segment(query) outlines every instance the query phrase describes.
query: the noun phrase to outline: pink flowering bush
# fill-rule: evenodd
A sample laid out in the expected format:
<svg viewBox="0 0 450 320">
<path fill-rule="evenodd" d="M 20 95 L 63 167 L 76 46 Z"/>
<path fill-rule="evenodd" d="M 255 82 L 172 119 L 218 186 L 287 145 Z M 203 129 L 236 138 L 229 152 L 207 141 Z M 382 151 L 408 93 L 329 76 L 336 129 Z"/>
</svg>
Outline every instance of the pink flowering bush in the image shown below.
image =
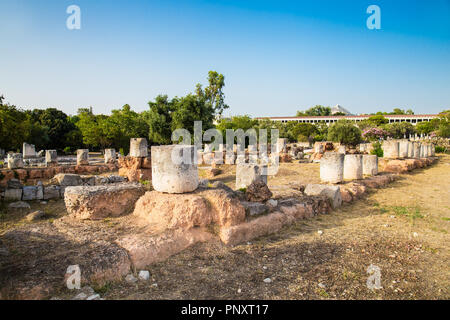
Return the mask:
<svg viewBox="0 0 450 320">
<path fill-rule="evenodd" d="M 370 127 L 372 128 L 368 128 L 363 131 L 362 136 L 365 140 L 374 141 L 381 140 L 379 139 L 384 139 L 388 136 L 388 132 L 385 130 L 381 128 L 377 127 Z"/>
</svg>

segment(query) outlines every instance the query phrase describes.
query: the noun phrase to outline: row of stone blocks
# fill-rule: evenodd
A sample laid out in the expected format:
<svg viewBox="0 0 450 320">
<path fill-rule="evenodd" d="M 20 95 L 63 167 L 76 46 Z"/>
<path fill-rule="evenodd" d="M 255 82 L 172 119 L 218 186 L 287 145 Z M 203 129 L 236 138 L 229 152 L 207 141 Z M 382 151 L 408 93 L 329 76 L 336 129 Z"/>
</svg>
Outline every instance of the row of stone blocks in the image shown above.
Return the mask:
<svg viewBox="0 0 450 320">
<path fill-rule="evenodd" d="M 160 192 L 177 194 L 191 192 L 197 189 L 199 185 L 199 180 L 197 164 L 195 160 L 195 147 L 187 145 L 170 145 L 166 146 L 154 146 L 151 148 L 152 158 L 152 183 L 155 190 Z M 236 170 L 236 189 L 246 188 L 255 181 L 261 180 L 267 183 L 267 166 L 254 164 L 242 163 L 238 163 Z"/>
<path fill-rule="evenodd" d="M 375 155 L 369 155 L 351 154 L 345 155 L 341 153 L 326 152 L 322 158 L 320 164 L 320 178 L 323 183 L 332 183 L 334 184 L 343 182 L 345 180 L 358 180 L 362 179 L 364 175 L 373 176 L 378 174 L 378 157 Z"/>
<path fill-rule="evenodd" d="M 24 167 L 23 155 L 20 153 L 12 153 L 7 155 L 7 165 L 8 169 L 19 169 Z M 47 166 L 53 166 L 58 165 L 57 150 L 46 150 L 45 155 L 45 162 Z M 78 149 L 77 152 L 77 165 L 89 165 L 89 149 Z M 105 164 L 116 163 L 116 153 L 115 149 L 105 149 Z"/>
<path fill-rule="evenodd" d="M 407 140 L 385 140 L 382 146 L 385 158 L 394 159 L 414 158 L 418 159 L 431 157 L 435 155 L 435 146 L 431 143 L 427 143 L 415 142 Z"/>
<path fill-rule="evenodd" d="M 109 177 L 103 176 L 89 176 L 74 174 L 57 174 L 51 181 L 51 185 L 45 185 L 39 180 L 35 186 L 23 186 L 18 179 L 13 179 L 9 180 L 4 191 L 0 192 L 0 199 L 7 201 L 23 201 L 46 200 L 64 198 L 64 194 L 66 187 L 73 186 L 91 186 L 125 182 L 125 178 L 119 176 L 111 175 Z"/>
</svg>

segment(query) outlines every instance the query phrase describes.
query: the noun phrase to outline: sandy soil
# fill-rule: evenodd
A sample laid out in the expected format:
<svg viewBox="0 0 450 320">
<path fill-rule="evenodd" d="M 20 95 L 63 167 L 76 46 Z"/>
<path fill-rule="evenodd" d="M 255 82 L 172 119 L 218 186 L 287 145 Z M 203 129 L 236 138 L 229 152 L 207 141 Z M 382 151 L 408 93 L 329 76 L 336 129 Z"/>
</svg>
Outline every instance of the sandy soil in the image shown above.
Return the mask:
<svg viewBox="0 0 450 320">
<path fill-rule="evenodd" d="M 104 290 L 105 299 L 450 299 L 450 236 L 450 156 L 444 156 L 438 164 L 404 176 L 387 188 L 375 191 L 363 199 L 330 214 L 299 222 L 274 235 L 264 237 L 250 243 L 233 247 L 226 247 L 219 243 L 200 244 L 162 263 L 149 267 L 151 282 L 132 285 L 124 283 L 111 284 Z M 318 166 L 314 164 L 284 164 L 281 171 L 283 182 L 317 177 Z M 382 289 L 371 290 L 367 288 L 368 267 L 372 264 L 380 268 Z M 217 177 L 232 184 L 232 179 L 226 175 Z M 305 174 L 298 175 L 290 174 L 290 170 Z M 273 282 L 266 284 L 264 280 L 269 277 Z M 276 185 L 275 181 L 269 178 L 269 184 Z"/>
<path fill-rule="evenodd" d="M 249 243 L 231 247 L 225 246 L 219 242 L 199 244 L 163 262 L 147 267 L 151 274 L 151 281 L 132 284 L 122 281 L 93 287 L 106 299 L 450 299 L 449 239 L 450 201 L 450 156 L 442 156 L 441 160 L 431 167 L 406 175 L 386 188 L 372 192 L 364 198 L 329 214 L 298 222 L 273 235 L 263 237 Z M 285 185 L 318 182 L 318 164 L 282 164 L 278 177 L 268 179 L 271 189 L 281 188 Z M 51 226 L 60 217 L 66 215 L 63 201 L 52 201 L 45 205 L 34 203 L 32 209 L 45 211 L 46 218 L 41 227 Z M 27 226 L 23 213 L 5 213 L 4 207 L 0 210 L 0 243 L 6 231 Z M 380 268 L 382 290 L 368 290 L 366 283 L 369 276 L 366 269 L 372 264 Z M 234 167 L 224 165 L 222 174 L 213 179 L 222 181 L 234 188 Z M 119 232 L 126 224 L 107 220 L 92 224 L 103 224 Z M 86 226 L 86 230 L 74 230 L 74 237 L 78 237 L 94 226 Z M 61 290 L 59 297 L 70 298 L 74 293 Z M 272 283 L 264 282 L 269 277 Z M 70 250 L 76 250 L 72 243 Z"/>
</svg>

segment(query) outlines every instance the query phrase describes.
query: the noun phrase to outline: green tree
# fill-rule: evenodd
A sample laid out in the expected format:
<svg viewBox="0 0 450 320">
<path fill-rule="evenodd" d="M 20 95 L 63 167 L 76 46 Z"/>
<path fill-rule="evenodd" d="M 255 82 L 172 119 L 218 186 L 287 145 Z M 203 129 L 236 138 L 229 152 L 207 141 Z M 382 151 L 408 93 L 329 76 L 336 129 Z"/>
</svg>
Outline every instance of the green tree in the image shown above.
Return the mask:
<svg viewBox="0 0 450 320">
<path fill-rule="evenodd" d="M 22 143 L 29 137 L 30 127 L 30 123 L 29 119 L 26 114 L 26 113 L 12 105 L 6 104 L 0 104 L 0 147 L 6 150 L 16 151 L 22 149 Z"/>
<path fill-rule="evenodd" d="M 319 132 L 318 128 L 314 125 L 309 123 L 297 123 L 291 128 L 289 128 L 288 132 L 290 140 L 293 141 L 300 141 L 305 142 L 314 139 L 314 136 L 318 134 Z"/>
<path fill-rule="evenodd" d="M 177 99 L 175 106 L 175 110 L 172 115 L 172 123 L 171 130 L 184 129 L 188 130 L 191 134 L 193 140 L 194 126 L 194 121 L 202 121 L 202 127 L 203 131 L 213 128 L 214 114 L 214 110 L 211 104 L 207 103 L 203 97 L 197 95 L 190 94 L 186 95 L 188 96 Z"/>
<path fill-rule="evenodd" d="M 158 95 L 154 102 L 149 102 L 150 110 L 143 113 L 143 116 L 146 121 L 149 128 L 149 137 L 150 141 L 159 144 L 171 144 L 172 126 L 172 115 L 176 108 L 177 103 L 178 99 L 176 98 L 169 100 L 167 95 Z"/>
<path fill-rule="evenodd" d="M 197 96 L 203 98 L 205 101 L 205 103 L 210 105 L 215 115 L 221 117 L 224 110 L 230 108 L 225 102 L 225 96 L 223 90 L 225 86 L 225 76 L 215 71 L 209 71 L 208 76 L 208 85 L 203 91 L 201 84 L 197 84 L 196 88 L 196 92 Z"/>
<path fill-rule="evenodd" d="M 368 118 L 368 123 L 372 126 L 380 126 L 389 122 L 389 120 L 382 115 L 374 115 Z"/>
<path fill-rule="evenodd" d="M 300 111 L 297 112 L 297 116 L 330 116 L 332 112 L 330 107 L 326 107 L 321 105 L 317 105 L 305 111 L 304 112 Z"/>
<path fill-rule="evenodd" d="M 40 147 L 47 149 L 52 149 L 63 150 L 66 146 L 66 134 L 71 131 L 77 128 L 73 123 L 69 121 L 69 117 L 63 112 L 55 108 L 48 108 L 44 110 L 36 109 L 32 111 L 26 112 L 29 114 L 31 122 L 33 123 L 35 130 L 41 130 L 42 134 L 46 134 L 48 138 L 39 143 Z M 40 126 L 47 129 L 36 129 Z"/>
<path fill-rule="evenodd" d="M 352 121 L 344 120 L 339 120 L 339 121 L 330 126 L 328 130 L 328 140 L 335 142 L 338 142 L 342 144 L 351 145 L 356 145 L 361 142 L 361 131 Z"/>
<path fill-rule="evenodd" d="M 384 128 L 388 133 L 388 136 L 393 138 L 400 139 L 405 137 L 406 136 L 407 137 L 416 133 L 416 129 L 411 123 L 407 122 L 399 122 L 397 123 L 393 123 L 385 125 Z"/>
</svg>

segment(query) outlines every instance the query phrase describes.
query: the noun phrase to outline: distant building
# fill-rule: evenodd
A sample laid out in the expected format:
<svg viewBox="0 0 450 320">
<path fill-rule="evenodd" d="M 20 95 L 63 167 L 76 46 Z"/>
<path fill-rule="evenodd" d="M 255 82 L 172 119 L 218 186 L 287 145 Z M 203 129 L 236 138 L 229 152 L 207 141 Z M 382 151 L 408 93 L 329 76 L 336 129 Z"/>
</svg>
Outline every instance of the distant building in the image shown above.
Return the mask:
<svg viewBox="0 0 450 320">
<path fill-rule="evenodd" d="M 340 113 L 346 115 L 346 116 L 353 115 L 352 113 L 338 104 L 335 107 L 331 108 L 331 111 L 332 115 L 337 115 L 335 114 Z"/>
<path fill-rule="evenodd" d="M 352 121 L 357 122 L 369 119 L 373 115 L 348 115 L 344 116 L 312 116 L 290 117 L 259 117 L 255 119 L 260 120 L 265 120 L 280 121 L 283 123 L 291 122 L 306 123 L 310 123 L 314 124 L 323 122 L 329 125 L 334 123 L 342 119 L 346 119 Z M 420 122 L 429 121 L 440 116 L 436 114 L 428 114 L 426 115 L 383 115 L 390 123 L 401 122 L 408 122 L 414 125 Z"/>
</svg>

